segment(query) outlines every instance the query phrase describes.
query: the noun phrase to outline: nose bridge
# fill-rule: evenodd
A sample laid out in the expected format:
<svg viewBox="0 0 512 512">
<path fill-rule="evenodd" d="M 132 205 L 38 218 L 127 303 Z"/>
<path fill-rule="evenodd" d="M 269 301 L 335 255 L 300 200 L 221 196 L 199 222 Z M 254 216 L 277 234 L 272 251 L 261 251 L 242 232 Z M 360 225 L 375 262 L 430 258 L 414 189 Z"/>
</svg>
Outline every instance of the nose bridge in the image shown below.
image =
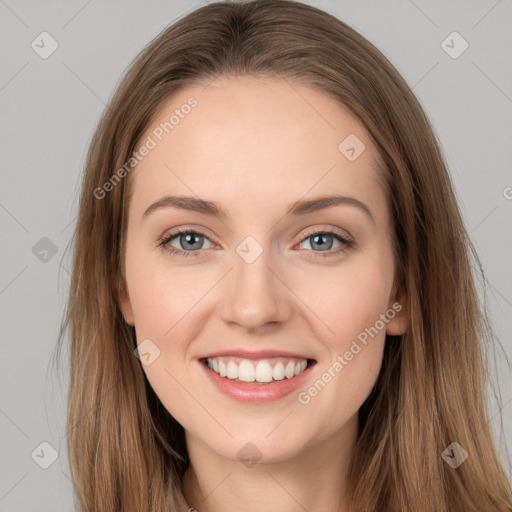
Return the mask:
<svg viewBox="0 0 512 512">
<path fill-rule="evenodd" d="M 223 315 L 224 321 L 237 323 L 247 328 L 253 329 L 268 323 L 283 321 L 289 313 L 290 306 L 286 296 L 286 288 L 280 280 L 275 275 L 276 271 L 272 267 L 272 260 L 269 249 L 264 247 L 252 237 L 247 237 L 237 246 L 233 255 L 233 271 L 226 284 L 227 288 L 224 294 Z"/>
</svg>

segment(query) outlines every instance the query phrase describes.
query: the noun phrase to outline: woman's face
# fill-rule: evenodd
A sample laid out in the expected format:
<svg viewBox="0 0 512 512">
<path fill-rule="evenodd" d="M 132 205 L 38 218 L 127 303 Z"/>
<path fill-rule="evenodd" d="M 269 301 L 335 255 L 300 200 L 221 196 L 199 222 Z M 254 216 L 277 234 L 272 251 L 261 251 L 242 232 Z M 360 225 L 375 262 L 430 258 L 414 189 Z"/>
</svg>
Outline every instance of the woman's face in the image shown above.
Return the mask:
<svg viewBox="0 0 512 512">
<path fill-rule="evenodd" d="M 325 440 L 343 438 L 344 432 L 357 426 L 357 412 L 374 385 L 381 366 L 385 334 L 403 334 L 408 323 L 395 293 L 390 214 L 377 171 L 378 154 L 361 124 L 347 109 L 312 88 L 273 78 L 238 77 L 218 79 L 206 87 L 187 87 L 166 103 L 140 140 L 140 161 L 130 177 L 133 194 L 129 206 L 125 265 L 127 290 L 121 289 L 120 300 L 125 320 L 135 326 L 144 372 L 161 402 L 194 439 L 218 454 L 234 460 L 249 457 L 268 462 L 288 459 Z M 314 201 L 327 195 L 351 198 L 319 204 Z M 223 354 L 210 360 L 213 370 L 204 365 L 203 358 Z M 187 197 L 189 201 L 164 200 L 168 196 Z M 214 215 L 213 202 L 224 215 Z M 177 229 L 194 231 L 179 235 Z"/>
</svg>

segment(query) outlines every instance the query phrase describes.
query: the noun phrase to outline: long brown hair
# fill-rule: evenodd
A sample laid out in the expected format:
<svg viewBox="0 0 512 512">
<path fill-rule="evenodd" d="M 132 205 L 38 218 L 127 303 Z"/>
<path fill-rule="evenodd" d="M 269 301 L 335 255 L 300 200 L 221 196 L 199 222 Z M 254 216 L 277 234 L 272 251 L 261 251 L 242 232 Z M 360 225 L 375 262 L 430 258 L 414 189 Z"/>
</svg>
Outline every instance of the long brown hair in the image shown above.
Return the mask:
<svg viewBox="0 0 512 512">
<path fill-rule="evenodd" d="M 480 265 L 458 209 L 451 181 L 433 131 L 417 99 L 392 65 L 372 44 L 343 22 L 312 6 L 290 0 L 258 0 L 243 2 L 218 2 L 199 8 L 167 28 L 140 53 L 125 74 L 102 117 L 92 139 L 85 164 L 76 230 L 73 239 L 73 259 L 69 298 L 58 341 L 59 352 L 65 335 L 69 331 L 70 383 L 68 399 L 67 438 L 70 468 L 80 512 L 105 512 L 176 511 L 181 504 L 180 479 L 189 462 L 183 429 L 158 400 L 133 352 L 136 345 L 135 331 L 124 320 L 118 303 L 119 283 L 124 281 L 124 249 L 131 174 L 116 178 L 102 198 L 98 192 L 129 159 L 139 140 L 163 102 L 188 85 L 208 82 L 220 76 L 267 75 L 312 86 L 348 107 L 364 124 L 383 161 L 381 172 L 393 218 L 393 237 L 399 286 L 405 291 L 410 324 L 404 336 L 387 336 L 382 369 L 374 388 L 360 410 L 360 430 L 349 472 L 352 510 L 368 512 L 397 511 L 426 512 L 504 512 L 512 510 L 510 486 L 496 453 L 485 397 L 488 369 L 484 349 L 493 337 L 486 312 L 478 302 L 471 258 Z M 469 454 L 467 460 L 456 469 L 443 460 L 442 452 L 455 441 Z"/>
</svg>

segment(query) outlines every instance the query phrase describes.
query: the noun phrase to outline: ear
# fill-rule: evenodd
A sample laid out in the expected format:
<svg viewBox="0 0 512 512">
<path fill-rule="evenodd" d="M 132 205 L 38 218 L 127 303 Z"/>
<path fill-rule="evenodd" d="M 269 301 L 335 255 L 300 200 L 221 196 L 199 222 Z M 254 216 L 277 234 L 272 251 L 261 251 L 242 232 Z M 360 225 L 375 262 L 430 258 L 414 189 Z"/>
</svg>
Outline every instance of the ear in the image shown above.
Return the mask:
<svg viewBox="0 0 512 512">
<path fill-rule="evenodd" d="M 123 316 L 125 320 L 129 325 L 134 326 L 135 324 L 133 311 L 126 285 L 123 279 L 119 277 L 118 284 L 118 300 Z"/>
<path fill-rule="evenodd" d="M 388 321 L 386 329 L 386 334 L 393 335 L 402 335 L 406 332 L 409 325 L 409 316 L 407 296 L 404 290 L 395 283 L 388 306 L 388 309 L 395 312 L 395 316 Z"/>
</svg>

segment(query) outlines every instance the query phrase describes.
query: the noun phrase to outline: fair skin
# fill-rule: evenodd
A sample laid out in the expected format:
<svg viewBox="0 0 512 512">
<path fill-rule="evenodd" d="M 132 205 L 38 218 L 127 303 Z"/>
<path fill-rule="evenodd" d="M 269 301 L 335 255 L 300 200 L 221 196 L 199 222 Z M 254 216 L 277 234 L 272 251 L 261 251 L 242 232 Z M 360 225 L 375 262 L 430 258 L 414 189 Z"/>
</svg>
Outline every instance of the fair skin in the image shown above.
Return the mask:
<svg viewBox="0 0 512 512">
<path fill-rule="evenodd" d="M 159 400 L 184 428 L 191 463 L 183 478 L 183 493 L 189 505 L 201 512 L 233 510 L 281 512 L 348 512 L 346 473 L 357 435 L 358 411 L 374 385 L 381 366 L 385 334 L 403 334 L 408 326 L 404 307 L 306 404 L 299 402 L 297 393 L 307 391 L 366 328 L 370 327 L 396 302 L 405 303 L 396 293 L 390 212 L 377 170 L 378 154 L 360 122 L 343 106 L 312 88 L 269 77 L 219 78 L 205 87 L 189 86 L 165 103 L 141 140 L 194 95 L 199 104 L 138 164 L 131 177 L 133 194 L 129 206 L 125 265 L 127 289 L 121 289 L 120 302 L 125 321 L 135 326 L 138 343 L 150 338 L 161 354 L 143 369 Z M 304 354 L 316 361 L 301 389 L 271 403 L 241 403 L 220 392 L 206 377 L 197 358 L 214 351 L 233 348 L 274 349 Z M 166 195 L 184 195 L 214 202 L 227 211 L 226 219 L 174 207 L 159 208 L 143 218 L 146 208 Z M 290 203 L 335 194 L 353 197 L 366 205 L 373 217 L 351 204 L 340 204 L 294 217 L 284 215 Z M 198 234 L 189 244 L 178 234 L 166 246 L 198 254 L 190 257 L 171 254 L 156 244 L 177 228 L 193 227 Z M 355 134 L 367 148 L 352 162 L 337 147 L 350 134 Z M 262 248 L 260 257 L 249 263 L 235 251 L 248 235 Z M 253 466 L 244 464 L 237 453 L 249 442 L 257 447 L 260 458 Z M 331 255 L 324 258 L 310 231 L 323 233 Z M 331 228 L 354 241 L 354 246 L 335 253 L 344 243 L 325 231 Z"/>
</svg>

